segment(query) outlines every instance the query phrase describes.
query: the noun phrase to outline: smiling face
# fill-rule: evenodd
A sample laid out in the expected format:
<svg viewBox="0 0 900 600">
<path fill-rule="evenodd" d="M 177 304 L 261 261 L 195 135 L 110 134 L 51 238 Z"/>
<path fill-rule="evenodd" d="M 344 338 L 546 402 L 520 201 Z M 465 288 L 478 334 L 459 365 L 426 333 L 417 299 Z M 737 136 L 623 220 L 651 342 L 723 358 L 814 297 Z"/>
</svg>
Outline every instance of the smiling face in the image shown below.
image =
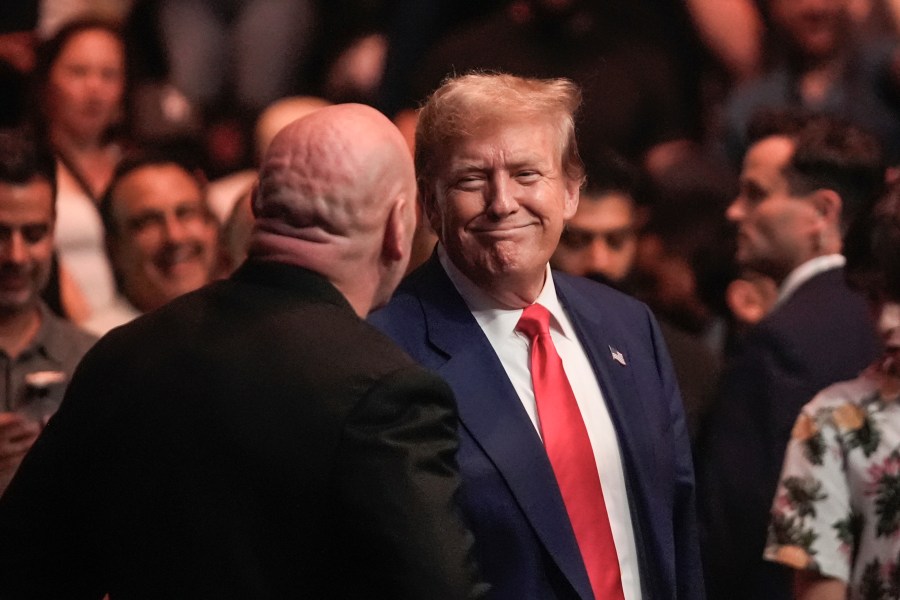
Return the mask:
<svg viewBox="0 0 900 600">
<path fill-rule="evenodd" d="M 108 241 L 112 261 L 122 284 L 123 292 L 136 307 L 144 311 L 153 310 L 180 295 L 194 290 L 208 283 L 213 276 L 218 261 L 218 228 L 205 203 L 199 184 L 191 175 L 175 164 L 144 165 L 125 175 L 113 188 L 112 215 L 116 230 Z"/>
<path fill-rule="evenodd" d="M 514 122 L 480 128 L 474 135 L 457 141 L 447 147 L 434 181 L 426 192 L 434 195 L 426 203 L 429 219 L 452 262 L 478 286 L 508 307 L 524 306 L 533 301 L 543 287 L 545 268 L 559 241 L 564 221 L 574 215 L 578 204 L 579 181 L 569 180 L 562 168 L 559 131 L 549 123 Z"/>
<path fill-rule="evenodd" d="M 37 177 L 26 184 L 13 184 L 0 182 L 0 314 L 18 314 L 35 307 L 41 292 L 48 282 L 53 249 L 54 209 L 52 190 L 48 182 Z"/>
<path fill-rule="evenodd" d="M 111 33 L 102 29 L 87 29 L 73 35 L 66 43 L 50 69 L 47 84 L 47 112 L 53 128 L 64 131 L 67 135 L 82 139 L 94 139 L 102 136 L 118 117 L 124 91 L 124 49 L 120 40 Z"/>
</svg>

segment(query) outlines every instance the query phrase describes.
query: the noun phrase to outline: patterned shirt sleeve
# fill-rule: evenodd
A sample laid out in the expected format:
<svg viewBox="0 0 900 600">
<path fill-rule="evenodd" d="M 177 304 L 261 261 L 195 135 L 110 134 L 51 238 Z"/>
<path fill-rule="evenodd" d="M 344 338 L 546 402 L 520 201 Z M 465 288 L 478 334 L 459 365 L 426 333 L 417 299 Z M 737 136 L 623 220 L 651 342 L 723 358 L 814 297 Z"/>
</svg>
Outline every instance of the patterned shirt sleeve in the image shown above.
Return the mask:
<svg viewBox="0 0 900 600">
<path fill-rule="evenodd" d="M 856 517 L 852 508 L 840 435 L 841 423 L 860 418 L 856 406 L 847 404 L 833 408 L 822 408 L 815 400 L 804 407 L 792 431 L 772 508 L 765 558 L 796 569 L 801 569 L 849 582 Z"/>
</svg>

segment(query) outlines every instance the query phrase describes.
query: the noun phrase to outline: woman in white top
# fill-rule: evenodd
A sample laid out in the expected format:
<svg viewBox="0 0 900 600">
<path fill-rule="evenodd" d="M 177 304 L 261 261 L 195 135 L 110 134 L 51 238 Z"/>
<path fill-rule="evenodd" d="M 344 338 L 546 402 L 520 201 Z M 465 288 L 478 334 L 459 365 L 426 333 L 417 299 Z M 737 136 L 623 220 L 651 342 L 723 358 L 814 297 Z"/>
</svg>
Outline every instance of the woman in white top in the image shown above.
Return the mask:
<svg viewBox="0 0 900 600">
<path fill-rule="evenodd" d="M 102 20 L 86 19 L 70 22 L 39 48 L 35 72 L 39 114 L 39 126 L 56 155 L 58 180 L 56 242 L 60 265 L 60 285 L 63 309 L 73 320 L 82 321 L 111 302 L 115 291 L 114 280 L 104 247 L 104 233 L 97 207 L 123 152 L 113 133 L 122 119 L 126 83 L 125 68 L 125 44 L 116 26 Z M 71 290 L 73 281 L 78 291 Z"/>
</svg>

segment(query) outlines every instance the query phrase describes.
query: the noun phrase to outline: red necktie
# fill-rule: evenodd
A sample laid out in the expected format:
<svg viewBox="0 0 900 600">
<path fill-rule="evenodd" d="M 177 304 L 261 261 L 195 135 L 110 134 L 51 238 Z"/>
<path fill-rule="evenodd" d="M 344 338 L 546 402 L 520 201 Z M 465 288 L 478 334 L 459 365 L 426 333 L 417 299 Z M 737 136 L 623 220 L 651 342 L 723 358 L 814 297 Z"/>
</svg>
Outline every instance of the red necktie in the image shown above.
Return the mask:
<svg viewBox="0 0 900 600">
<path fill-rule="evenodd" d="M 561 361 L 550 336 L 548 309 L 538 304 L 533 304 L 525 308 L 516 329 L 529 337 L 532 381 L 543 441 L 560 489 L 590 581 L 596 600 L 620 600 L 624 597 L 618 560 L 593 451 L 581 414 Z"/>
</svg>

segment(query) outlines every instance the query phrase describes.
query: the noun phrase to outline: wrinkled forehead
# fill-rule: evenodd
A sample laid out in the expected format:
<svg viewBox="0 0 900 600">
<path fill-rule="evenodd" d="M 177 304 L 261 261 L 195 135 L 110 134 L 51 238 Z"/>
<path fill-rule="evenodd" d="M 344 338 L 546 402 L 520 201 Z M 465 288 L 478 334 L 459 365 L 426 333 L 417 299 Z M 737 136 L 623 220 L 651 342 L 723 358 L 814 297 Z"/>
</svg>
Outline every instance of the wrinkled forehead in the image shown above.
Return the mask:
<svg viewBox="0 0 900 600">
<path fill-rule="evenodd" d="M 457 167 L 471 164 L 475 165 L 486 160 L 497 160 L 517 162 L 548 163 L 554 167 L 562 167 L 563 137 L 554 123 L 547 121 L 538 121 L 522 119 L 511 119 L 503 121 L 489 120 L 474 124 L 469 130 L 447 139 L 437 150 L 436 156 L 437 160 L 436 171 L 444 173 Z"/>
<path fill-rule="evenodd" d="M 354 173 L 362 174 L 362 166 L 356 153 L 337 136 L 310 135 L 287 144 L 288 140 L 281 140 L 281 143 L 273 143 L 260 174 L 260 201 L 265 201 L 270 195 L 287 191 L 292 191 L 314 196 L 322 196 L 328 192 L 345 188 L 354 182 Z"/>
</svg>

